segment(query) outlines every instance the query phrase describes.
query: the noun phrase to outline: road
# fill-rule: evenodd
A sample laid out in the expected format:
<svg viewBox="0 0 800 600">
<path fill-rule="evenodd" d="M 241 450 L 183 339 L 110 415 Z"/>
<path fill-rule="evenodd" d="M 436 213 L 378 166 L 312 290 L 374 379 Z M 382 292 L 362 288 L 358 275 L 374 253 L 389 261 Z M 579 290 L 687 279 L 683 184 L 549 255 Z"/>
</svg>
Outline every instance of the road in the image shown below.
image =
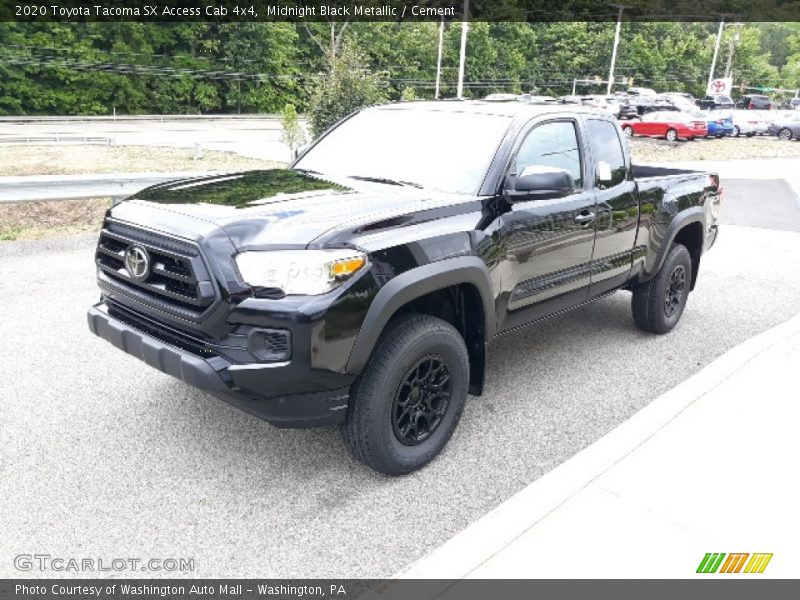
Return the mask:
<svg viewBox="0 0 800 600">
<path fill-rule="evenodd" d="M 5 343 L 0 373 L 0 577 L 20 577 L 11 561 L 19 553 L 44 553 L 61 557 L 194 557 L 196 577 L 387 577 L 396 573 L 607 432 L 728 349 L 796 314 L 800 305 L 800 205 L 783 181 L 726 181 L 723 228 L 718 243 L 703 260 L 697 288 L 677 329 L 667 336 L 646 335 L 633 326 L 626 292 L 499 339 L 490 348 L 486 395 L 470 399 L 459 427 L 443 455 L 421 472 L 394 480 L 377 475 L 348 456 L 336 430 L 279 430 L 165 376 L 91 336 L 85 322 L 85 309 L 96 300 L 91 239 L 0 244 L 0 337 Z M 783 211 L 783 229 L 772 229 L 771 210 Z M 121 572 L 121 576 L 154 574 Z"/>
<path fill-rule="evenodd" d="M 108 139 L 115 145 L 134 145 L 180 147 L 191 148 L 198 144 L 205 150 L 228 151 L 255 158 L 280 161 L 287 161 L 291 158 L 288 148 L 280 142 L 281 126 L 279 118 L 254 118 L 176 119 L 126 120 L 121 118 L 117 120 L 86 121 L 70 120 L 51 120 L 31 122 L 16 120 L 0 119 L 0 140 L 29 138 L 38 139 L 84 137 Z"/>
</svg>

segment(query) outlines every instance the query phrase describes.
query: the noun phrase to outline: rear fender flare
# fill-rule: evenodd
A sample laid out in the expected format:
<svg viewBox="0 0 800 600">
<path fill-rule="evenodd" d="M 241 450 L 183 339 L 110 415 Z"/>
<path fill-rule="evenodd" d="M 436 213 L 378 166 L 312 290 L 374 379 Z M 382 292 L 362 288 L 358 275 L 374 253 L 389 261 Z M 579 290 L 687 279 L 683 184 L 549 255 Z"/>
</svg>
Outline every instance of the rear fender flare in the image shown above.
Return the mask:
<svg viewBox="0 0 800 600">
<path fill-rule="evenodd" d="M 661 269 L 664 263 L 675 238 L 684 227 L 693 223 L 700 223 L 703 229 L 703 235 L 705 235 L 706 229 L 706 220 L 705 211 L 702 206 L 697 206 L 680 212 L 673 218 L 668 227 L 664 240 L 659 249 L 654 262 L 652 268 L 643 279 L 645 281 L 650 279 L 656 275 Z M 703 243 L 701 243 L 700 253 L 702 254 L 703 250 Z"/>
</svg>

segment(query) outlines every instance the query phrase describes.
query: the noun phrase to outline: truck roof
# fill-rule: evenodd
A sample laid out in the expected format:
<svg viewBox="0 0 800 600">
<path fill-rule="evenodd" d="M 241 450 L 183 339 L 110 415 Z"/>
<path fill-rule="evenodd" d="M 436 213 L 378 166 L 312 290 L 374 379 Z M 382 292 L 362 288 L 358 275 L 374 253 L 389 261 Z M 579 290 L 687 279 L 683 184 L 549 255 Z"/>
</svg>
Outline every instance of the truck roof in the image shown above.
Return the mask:
<svg viewBox="0 0 800 600">
<path fill-rule="evenodd" d="M 598 116 L 608 117 L 608 113 L 595 107 L 572 104 L 535 104 L 513 101 L 502 102 L 479 100 L 441 100 L 437 101 L 421 101 L 399 102 L 375 106 L 364 110 L 397 110 L 459 112 L 524 118 L 541 114 L 565 112 L 587 114 Z"/>
</svg>

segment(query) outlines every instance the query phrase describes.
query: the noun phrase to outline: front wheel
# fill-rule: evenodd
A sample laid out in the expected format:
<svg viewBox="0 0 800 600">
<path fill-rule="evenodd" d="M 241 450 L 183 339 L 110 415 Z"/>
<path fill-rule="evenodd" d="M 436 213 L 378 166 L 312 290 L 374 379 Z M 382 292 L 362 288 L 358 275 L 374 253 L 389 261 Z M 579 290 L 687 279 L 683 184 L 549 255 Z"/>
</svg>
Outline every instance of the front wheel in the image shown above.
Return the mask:
<svg viewBox="0 0 800 600">
<path fill-rule="evenodd" d="M 622 130 L 625 136 L 629 137 L 633 137 L 634 132 L 632 127 L 628 125 L 623 125 Z"/>
<path fill-rule="evenodd" d="M 735 137 L 739 137 L 741 133 L 741 131 L 739 127 L 738 126 L 734 126 L 733 135 Z"/>
<path fill-rule="evenodd" d="M 655 277 L 633 288 L 632 305 L 633 318 L 637 326 L 643 330 L 653 333 L 662 334 L 669 332 L 676 326 L 684 310 L 687 301 L 692 279 L 692 263 L 690 254 L 686 247 L 681 244 L 673 244 L 661 269 Z"/>
<path fill-rule="evenodd" d="M 670 128 L 666 133 L 666 140 L 672 142 L 676 141 L 678 137 L 677 131 L 674 129 Z"/>
<path fill-rule="evenodd" d="M 469 358 L 463 338 L 449 323 L 428 315 L 411 315 L 400 318 L 391 324 L 377 345 L 367 367 L 351 388 L 350 401 L 342 431 L 345 442 L 357 459 L 379 472 L 389 475 L 400 475 L 419 469 L 436 457 L 449 440 L 459 420 L 465 404 L 469 380 Z"/>
<path fill-rule="evenodd" d="M 792 137 L 792 132 L 790 129 L 786 128 L 782 128 L 778 133 L 778 137 L 780 140 L 787 141 L 791 140 L 793 136 Z"/>
</svg>

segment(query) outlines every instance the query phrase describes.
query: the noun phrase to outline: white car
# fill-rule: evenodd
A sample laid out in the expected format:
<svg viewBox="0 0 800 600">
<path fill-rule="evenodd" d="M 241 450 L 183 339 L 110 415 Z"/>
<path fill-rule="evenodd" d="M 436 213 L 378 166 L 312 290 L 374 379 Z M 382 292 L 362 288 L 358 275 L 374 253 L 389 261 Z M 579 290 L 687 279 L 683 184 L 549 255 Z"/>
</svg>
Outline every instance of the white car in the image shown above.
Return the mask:
<svg viewBox="0 0 800 600">
<path fill-rule="evenodd" d="M 650 88 L 638 87 L 631 87 L 627 89 L 627 94 L 631 95 L 644 96 L 651 96 L 658 95 L 656 91 Z"/>
<path fill-rule="evenodd" d="M 620 102 L 612 96 L 595 95 L 582 96 L 580 100 L 582 105 L 592 106 L 604 111 L 613 116 L 618 116 L 620 111 Z"/>
<path fill-rule="evenodd" d="M 769 125 L 769 121 L 761 113 L 767 111 L 741 110 L 734 110 L 730 111 L 725 111 L 723 115 L 731 117 L 734 128 L 733 136 L 738 137 L 743 135 L 749 137 L 756 135 L 766 135 Z"/>
<path fill-rule="evenodd" d="M 687 112 L 693 112 L 698 110 L 697 104 L 688 97 L 682 94 L 676 93 L 665 93 L 660 95 L 679 109 L 679 110 Z"/>
</svg>

